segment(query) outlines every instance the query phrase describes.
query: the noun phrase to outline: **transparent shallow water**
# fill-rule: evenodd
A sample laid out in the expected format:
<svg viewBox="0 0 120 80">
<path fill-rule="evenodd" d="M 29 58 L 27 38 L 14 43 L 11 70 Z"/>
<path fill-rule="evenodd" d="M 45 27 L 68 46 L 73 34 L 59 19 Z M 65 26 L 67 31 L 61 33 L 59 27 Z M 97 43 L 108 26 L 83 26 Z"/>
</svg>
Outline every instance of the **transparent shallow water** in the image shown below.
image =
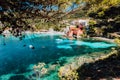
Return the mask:
<svg viewBox="0 0 120 80">
<path fill-rule="evenodd" d="M 60 38 L 60 36 L 40 34 L 27 34 L 23 40 L 19 40 L 19 39 L 12 36 L 6 37 L 8 38 L 3 38 L 3 36 L 0 36 L 0 80 L 29 80 L 27 79 L 29 75 L 33 71 L 32 68 L 34 64 L 38 64 L 39 62 L 43 62 L 47 64 L 56 64 L 58 60 L 60 62 L 60 66 L 64 65 L 71 58 L 77 56 L 84 55 L 87 53 L 97 52 L 101 51 L 108 50 L 112 47 L 113 47 L 117 46 L 115 44 L 111 44 L 106 42 L 96 41 L 90 41 L 92 40 L 86 41 L 81 41 L 65 39 Z M 57 74 L 57 70 L 56 72 L 52 72 L 51 74 L 40 79 L 41 80 L 49 80 L 47 79 L 54 80 L 58 80 Z M 36 49 L 31 49 L 30 50 L 29 45 L 33 45 L 35 48 Z M 17 77 L 13 78 L 10 77 L 14 76 L 17 75 Z"/>
</svg>

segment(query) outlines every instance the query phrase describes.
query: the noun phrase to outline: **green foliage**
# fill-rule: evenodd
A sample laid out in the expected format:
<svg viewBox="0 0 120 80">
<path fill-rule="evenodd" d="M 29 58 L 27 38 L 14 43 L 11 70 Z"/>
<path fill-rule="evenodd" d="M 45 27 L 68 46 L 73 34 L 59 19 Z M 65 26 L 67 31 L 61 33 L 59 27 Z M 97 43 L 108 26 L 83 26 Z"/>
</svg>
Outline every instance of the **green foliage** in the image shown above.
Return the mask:
<svg viewBox="0 0 120 80">
<path fill-rule="evenodd" d="M 115 38 L 114 41 L 119 47 L 120 45 L 120 39 L 119 38 Z"/>
<path fill-rule="evenodd" d="M 98 13 L 99 18 L 100 17 L 104 16 L 104 11 L 102 11 Z"/>
<path fill-rule="evenodd" d="M 84 0 L 87 2 L 87 6 L 86 6 L 88 10 L 87 15 L 92 18 L 93 18 L 98 22 L 94 23 L 93 21 L 90 21 L 90 32 L 94 32 L 91 34 L 98 32 L 102 33 L 100 32 L 102 32 L 104 36 L 107 36 L 108 33 L 116 32 L 120 31 L 119 27 L 120 25 L 120 0 Z M 99 29 L 94 28 L 97 27 L 102 28 L 104 26 L 106 27 L 102 30 L 98 31 Z"/>
<path fill-rule="evenodd" d="M 90 16 L 95 18 L 96 16 L 99 17 L 104 17 L 105 13 L 105 11 L 107 11 L 110 7 L 120 5 L 120 0 L 98 0 L 100 1 L 96 0 L 89 0 L 91 1 L 86 1 L 89 5 L 90 6 L 88 12 L 88 13 Z"/>
<path fill-rule="evenodd" d="M 35 31 L 40 31 L 40 30 L 49 30 L 50 28 L 53 28 L 55 31 L 61 31 L 62 28 L 65 28 L 67 26 L 63 24 L 60 24 L 59 22 L 56 21 L 54 24 L 53 22 L 47 22 L 47 21 L 45 21 L 44 19 L 42 20 L 41 19 L 35 19 L 35 20 L 29 19 L 27 21 L 28 24 L 30 24 L 33 28 Z M 57 23 L 55 24 L 55 23 Z"/>
<path fill-rule="evenodd" d="M 55 30 L 60 30 L 60 26 L 59 26 L 55 24 L 59 24 L 55 22 L 62 20 L 66 16 L 68 15 L 66 14 L 72 14 L 73 10 L 72 10 L 68 12 L 66 12 L 66 9 L 74 5 L 72 3 L 80 5 L 78 4 L 80 4 L 82 0 L 26 0 L 28 1 L 24 0 L 0 0 L 0 5 L 1 9 L 5 9 L 4 10 L 0 10 L 1 11 L 0 16 L 0 20 L 2 23 L 2 24 L 6 25 L 11 28 L 11 27 L 13 28 L 12 31 L 13 34 L 15 30 L 19 28 L 20 29 L 21 29 L 18 34 L 21 34 L 19 33 L 25 30 L 32 30 L 33 26 L 34 25 L 34 28 L 39 29 L 47 29 L 54 26 Z M 41 19 L 39 20 L 37 21 L 39 22 L 34 22 L 34 24 L 31 24 L 34 20 L 35 19 Z M 38 8 L 41 6 L 39 5 L 43 5 L 41 7 L 42 9 Z M 48 23 L 51 22 L 56 23 L 53 25 L 52 23 Z M 30 19 L 31 19 L 31 21 L 27 20 Z M 43 19 L 43 23 L 42 21 Z M 32 27 L 30 26 L 32 25 Z"/>
<path fill-rule="evenodd" d="M 89 25 L 92 26 L 96 24 L 96 21 L 94 20 L 89 20 Z"/>
</svg>

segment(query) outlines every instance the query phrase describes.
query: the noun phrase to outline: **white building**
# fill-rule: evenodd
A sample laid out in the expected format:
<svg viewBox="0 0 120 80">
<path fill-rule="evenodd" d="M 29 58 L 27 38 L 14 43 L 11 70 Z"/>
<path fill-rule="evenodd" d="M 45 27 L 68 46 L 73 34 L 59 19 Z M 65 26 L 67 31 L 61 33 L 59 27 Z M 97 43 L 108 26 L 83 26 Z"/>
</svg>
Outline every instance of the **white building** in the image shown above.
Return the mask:
<svg viewBox="0 0 120 80">
<path fill-rule="evenodd" d="M 70 23 L 76 25 L 76 23 L 80 23 L 84 25 L 82 26 L 88 27 L 89 25 L 89 19 L 76 19 L 78 20 L 74 20 Z"/>
</svg>

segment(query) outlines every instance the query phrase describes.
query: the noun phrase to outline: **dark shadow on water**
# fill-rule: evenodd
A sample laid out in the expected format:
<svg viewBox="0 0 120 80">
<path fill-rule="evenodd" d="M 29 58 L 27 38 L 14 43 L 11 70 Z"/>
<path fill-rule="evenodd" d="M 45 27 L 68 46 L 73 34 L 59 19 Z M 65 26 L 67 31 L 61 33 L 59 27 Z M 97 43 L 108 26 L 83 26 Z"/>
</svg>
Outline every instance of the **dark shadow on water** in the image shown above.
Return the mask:
<svg viewBox="0 0 120 80">
<path fill-rule="evenodd" d="M 23 75 L 15 75 L 17 76 L 12 76 L 8 79 L 11 80 L 30 80 L 28 79 Z"/>
</svg>

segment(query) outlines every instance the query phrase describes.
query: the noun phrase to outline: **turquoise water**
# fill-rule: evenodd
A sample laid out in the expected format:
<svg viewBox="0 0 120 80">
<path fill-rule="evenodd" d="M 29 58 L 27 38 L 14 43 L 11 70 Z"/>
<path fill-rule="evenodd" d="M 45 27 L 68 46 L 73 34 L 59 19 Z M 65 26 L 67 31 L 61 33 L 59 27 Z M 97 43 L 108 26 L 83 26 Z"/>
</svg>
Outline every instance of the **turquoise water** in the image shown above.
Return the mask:
<svg viewBox="0 0 120 80">
<path fill-rule="evenodd" d="M 105 51 L 103 50 L 108 50 L 112 47 L 114 47 L 117 45 L 109 43 L 98 41 L 90 41 L 92 40 L 87 41 L 83 41 L 64 39 L 60 38 L 60 36 L 56 35 L 35 34 L 27 34 L 23 40 L 21 40 L 12 36 L 7 37 L 5 38 L 2 36 L 0 36 L 0 80 L 29 80 L 29 77 L 34 73 L 33 70 L 33 65 L 37 64 L 40 62 L 42 62 L 46 64 L 47 65 L 53 65 L 58 63 L 59 61 L 59 67 L 62 66 L 67 63 L 68 60 L 72 57 L 83 55 L 94 52 Z M 57 70 L 55 71 L 53 71 L 43 77 L 40 78 L 40 80 L 48 80 L 48 79 L 52 80 L 56 80 L 60 79 L 57 76 Z M 34 47 L 34 49 L 29 48 L 29 45 L 33 45 Z"/>
</svg>

